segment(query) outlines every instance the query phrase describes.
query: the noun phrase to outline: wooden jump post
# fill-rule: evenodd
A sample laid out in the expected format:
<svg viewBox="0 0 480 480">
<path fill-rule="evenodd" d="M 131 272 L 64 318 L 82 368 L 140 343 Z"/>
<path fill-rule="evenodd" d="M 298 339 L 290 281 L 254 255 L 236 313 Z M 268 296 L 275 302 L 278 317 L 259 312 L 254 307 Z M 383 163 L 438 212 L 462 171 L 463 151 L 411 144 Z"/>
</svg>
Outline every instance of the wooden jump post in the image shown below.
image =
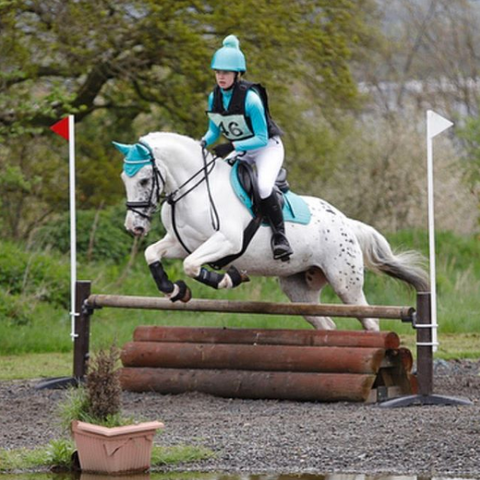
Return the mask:
<svg viewBox="0 0 480 480">
<path fill-rule="evenodd" d="M 419 395 L 411 395 L 390 400 L 381 404 L 383 406 L 404 406 L 414 404 L 469 404 L 469 400 L 433 395 L 433 349 L 430 304 L 430 292 L 417 292 L 417 308 L 390 306 L 370 306 L 292 303 L 280 303 L 194 299 L 186 303 L 173 303 L 165 298 L 91 294 L 91 281 L 79 281 L 76 285 L 76 313 L 77 311 L 74 345 L 74 377 L 79 380 L 85 376 L 89 350 L 90 317 L 94 310 L 102 307 L 157 310 L 211 312 L 280 315 L 350 317 L 366 318 L 370 317 L 397 320 L 410 323 L 417 331 L 417 377 L 419 388 Z"/>
</svg>

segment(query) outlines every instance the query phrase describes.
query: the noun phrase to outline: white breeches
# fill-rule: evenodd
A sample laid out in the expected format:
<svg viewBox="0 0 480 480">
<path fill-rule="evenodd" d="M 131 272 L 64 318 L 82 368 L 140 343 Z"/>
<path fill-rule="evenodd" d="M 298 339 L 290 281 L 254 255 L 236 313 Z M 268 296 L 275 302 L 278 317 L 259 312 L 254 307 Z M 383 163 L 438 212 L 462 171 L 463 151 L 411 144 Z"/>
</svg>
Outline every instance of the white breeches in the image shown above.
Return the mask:
<svg viewBox="0 0 480 480">
<path fill-rule="evenodd" d="M 284 148 L 280 137 L 276 136 L 269 139 L 267 145 L 261 148 L 245 152 L 245 155 L 241 155 L 237 158 L 240 160 L 256 166 L 258 181 L 258 185 L 260 197 L 264 199 L 271 195 L 275 182 L 284 160 Z"/>
</svg>

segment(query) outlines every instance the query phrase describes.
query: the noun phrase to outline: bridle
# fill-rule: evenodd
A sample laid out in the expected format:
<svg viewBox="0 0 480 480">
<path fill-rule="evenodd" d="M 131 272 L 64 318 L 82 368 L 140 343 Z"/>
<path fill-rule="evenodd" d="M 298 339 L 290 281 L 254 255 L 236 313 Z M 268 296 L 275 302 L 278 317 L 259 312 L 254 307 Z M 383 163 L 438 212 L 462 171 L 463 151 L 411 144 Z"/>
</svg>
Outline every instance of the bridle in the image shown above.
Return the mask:
<svg viewBox="0 0 480 480">
<path fill-rule="evenodd" d="M 212 225 L 215 231 L 219 231 L 219 217 L 210 191 L 209 176 L 215 166 L 215 163 L 218 157 L 214 157 L 207 163 L 207 150 L 202 146 L 203 167 L 194 174 L 174 191 L 163 196 L 163 201 L 166 201 L 172 208 L 172 219 L 173 227 L 178 238 L 183 247 L 189 252 L 189 250 L 185 245 L 178 233 L 175 220 L 175 204 L 185 197 L 204 181 L 206 182 L 211 210 Z M 127 201 L 126 204 L 127 209 L 148 220 L 151 221 L 151 215 L 156 213 L 161 199 L 161 186 L 165 187 L 165 179 L 156 163 L 153 152 L 149 145 L 140 141 L 139 143 L 143 145 L 149 152 L 149 158 L 152 168 L 152 187 L 147 201 Z M 204 171 L 204 175 L 192 186 L 182 193 L 181 190 L 197 178 Z M 153 212 L 148 215 L 149 211 Z"/>
<path fill-rule="evenodd" d="M 144 218 L 151 221 L 152 216 L 144 212 L 152 211 L 152 214 L 156 212 L 161 196 L 160 184 L 161 185 L 165 186 L 165 179 L 156 164 L 151 148 L 147 144 L 140 142 L 143 146 L 147 148 L 149 152 L 149 158 L 152 168 L 152 188 L 151 188 L 148 200 L 144 201 L 127 201 L 126 204 L 127 210 L 131 211 Z"/>
</svg>

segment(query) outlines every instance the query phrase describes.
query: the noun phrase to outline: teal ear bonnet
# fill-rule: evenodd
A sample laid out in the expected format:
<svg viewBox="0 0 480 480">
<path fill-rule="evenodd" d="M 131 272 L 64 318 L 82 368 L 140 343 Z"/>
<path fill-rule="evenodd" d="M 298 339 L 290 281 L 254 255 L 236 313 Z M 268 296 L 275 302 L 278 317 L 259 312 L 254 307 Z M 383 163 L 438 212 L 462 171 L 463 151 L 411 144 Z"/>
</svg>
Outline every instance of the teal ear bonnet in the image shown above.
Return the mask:
<svg viewBox="0 0 480 480">
<path fill-rule="evenodd" d="M 223 41 L 223 47 L 216 51 L 212 59 L 211 68 L 215 70 L 219 70 L 239 72 L 246 72 L 246 62 L 245 57 L 239 47 L 240 43 L 237 37 L 233 35 L 228 35 Z"/>
<path fill-rule="evenodd" d="M 115 142 L 111 142 L 124 156 L 124 167 L 123 169 L 127 176 L 132 177 L 142 168 L 147 165 L 151 165 L 151 155 L 148 149 L 144 146 L 140 144 L 128 145 L 122 144 Z"/>
</svg>

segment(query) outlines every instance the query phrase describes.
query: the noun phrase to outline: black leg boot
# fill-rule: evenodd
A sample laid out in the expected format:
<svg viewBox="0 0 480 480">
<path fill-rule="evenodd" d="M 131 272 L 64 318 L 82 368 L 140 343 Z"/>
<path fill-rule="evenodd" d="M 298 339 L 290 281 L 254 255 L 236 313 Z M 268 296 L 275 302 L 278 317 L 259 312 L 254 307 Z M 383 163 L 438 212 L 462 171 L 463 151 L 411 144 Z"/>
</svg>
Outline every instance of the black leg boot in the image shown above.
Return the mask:
<svg viewBox="0 0 480 480">
<path fill-rule="evenodd" d="M 268 220 L 273 231 L 272 242 L 272 247 L 274 259 L 280 259 L 284 261 L 288 260 L 293 251 L 286 237 L 283 215 L 277 195 L 273 192 L 269 197 L 261 200 L 261 209 L 263 214 Z"/>
</svg>

